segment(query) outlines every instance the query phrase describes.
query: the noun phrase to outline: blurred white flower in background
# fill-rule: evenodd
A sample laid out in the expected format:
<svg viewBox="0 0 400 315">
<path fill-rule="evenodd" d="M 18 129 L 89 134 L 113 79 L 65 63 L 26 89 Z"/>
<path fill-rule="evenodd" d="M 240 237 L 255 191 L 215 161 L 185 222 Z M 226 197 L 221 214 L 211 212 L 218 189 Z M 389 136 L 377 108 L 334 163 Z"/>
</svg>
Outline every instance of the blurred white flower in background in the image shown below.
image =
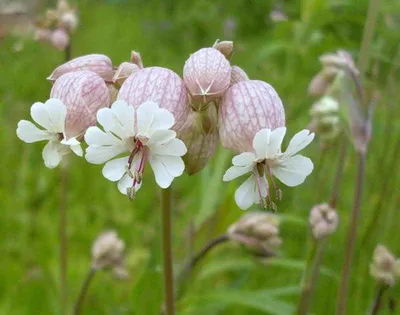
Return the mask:
<svg viewBox="0 0 400 315">
<path fill-rule="evenodd" d="M 291 187 L 300 185 L 313 170 L 313 163 L 309 158 L 295 154 L 307 146 L 314 139 L 314 134 L 305 129 L 293 136 L 285 153 L 281 151 L 282 142 L 286 132 L 286 127 L 281 127 L 272 131 L 266 128 L 259 131 L 255 136 L 253 140 L 253 144 L 254 152 L 244 152 L 234 157 L 232 161 L 233 167 L 229 168 L 223 177 L 223 181 L 230 181 L 249 172 L 251 175 L 236 191 L 235 196 L 235 200 L 240 209 L 246 210 L 253 204 L 260 204 L 265 208 L 270 207 L 275 208 L 270 196 L 269 185 L 266 176 L 267 175 L 275 189 L 278 199 L 280 199 L 280 190 L 277 189 L 272 174 L 276 177 L 284 184 Z"/>
<path fill-rule="evenodd" d="M 176 132 L 170 129 L 175 123 L 174 116 L 167 110 L 159 107 L 156 103 L 149 101 L 144 103 L 136 110 L 123 101 L 117 101 L 109 108 L 101 109 L 97 114 L 98 123 L 103 126 L 104 131 L 97 127 L 90 127 L 85 134 L 85 139 L 88 145 L 86 156 L 87 161 L 94 164 L 101 164 L 107 162 L 102 171 L 105 178 L 111 181 L 118 181 L 118 187 L 121 193 L 126 194 L 132 199 L 142 183 L 142 177 L 148 161 L 154 173 L 157 184 L 162 188 L 166 188 L 170 186 L 174 178 L 182 175 L 185 166 L 181 157 L 187 152 L 186 147 L 182 141 L 176 138 Z M 118 155 L 128 152 L 129 156 L 113 159 Z"/>
</svg>

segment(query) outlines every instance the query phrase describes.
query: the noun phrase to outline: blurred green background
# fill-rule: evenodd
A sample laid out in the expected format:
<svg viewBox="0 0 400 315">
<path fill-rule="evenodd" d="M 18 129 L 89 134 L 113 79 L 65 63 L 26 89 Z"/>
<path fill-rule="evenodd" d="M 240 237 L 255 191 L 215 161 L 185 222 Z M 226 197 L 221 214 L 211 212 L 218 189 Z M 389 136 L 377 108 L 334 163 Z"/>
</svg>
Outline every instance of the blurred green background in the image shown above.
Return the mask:
<svg viewBox="0 0 400 315">
<path fill-rule="evenodd" d="M 251 78 L 263 80 L 273 85 L 281 96 L 287 112 L 288 139 L 311 121 L 308 112 L 313 101 L 306 93 L 309 81 L 320 68 L 318 56 L 342 48 L 348 50 L 357 59 L 368 7 L 367 0 L 305 1 L 232 0 L 162 1 L 75 1 L 80 10 L 80 26 L 72 40 L 72 56 L 94 53 L 108 54 L 115 65 L 128 60 L 132 49 L 141 52 L 145 66 L 157 65 L 170 68 L 180 74 L 189 55 L 201 47 L 211 46 L 217 38 L 233 40 L 236 48 L 232 63 L 244 68 Z M 60 169 L 50 170 L 45 167 L 41 157 L 42 143 L 28 145 L 17 139 L 15 131 L 19 119 L 29 119 L 29 107 L 36 101 L 46 101 L 51 87 L 45 79 L 55 67 L 63 62 L 64 55 L 48 45 L 25 39 L 21 49 L 21 38 L 7 34 L 0 43 L 0 143 L 1 147 L 0 164 L 0 314 L 59 314 L 58 206 L 60 199 Z M 133 203 L 118 192 L 115 184 L 103 179 L 100 166 L 92 165 L 72 155 L 69 166 L 68 209 L 69 267 L 68 272 L 70 309 L 91 263 L 90 251 L 93 240 L 104 230 L 114 229 L 126 243 L 126 256 L 130 280 L 116 281 L 109 272 L 99 272 L 95 277 L 85 302 L 84 314 L 158 314 L 163 299 L 159 191 L 149 170 L 144 186 Z M 314 173 L 299 187 L 288 189 L 282 185 L 284 198 L 279 207 L 283 243 L 279 255 L 268 263 L 262 263 L 238 245 L 228 243 L 211 252 L 192 274 L 177 305 L 178 314 L 291 314 L 297 305 L 302 274 L 309 244 L 307 218 L 312 205 L 328 200 L 336 167 L 338 145 L 322 152 L 317 138 L 304 154 L 312 158 L 315 165 Z M 367 174 L 349 298 L 349 314 L 365 314 L 370 306 L 376 289 L 374 281 L 369 275 L 369 265 L 374 247 L 380 242 L 400 256 L 400 186 L 398 161 L 400 156 L 399 74 L 400 58 L 400 2 L 393 0 L 381 1 L 379 18 L 370 50 L 371 57 L 366 77 L 368 84 L 381 93 L 376 105 L 371 144 L 367 160 Z M 221 177 L 230 164 L 231 153 L 221 148 L 204 171 L 194 176 L 183 175 L 174 182 L 173 230 L 175 267 L 179 269 L 189 251 L 201 249 L 210 239 L 221 234 L 244 213 L 235 206 L 234 193 L 240 182 L 223 183 Z M 340 225 L 337 232 L 329 241 L 312 309 L 312 314 L 334 314 L 336 296 L 343 259 L 347 224 L 352 208 L 356 164 L 355 153 L 351 147 L 346 163 L 344 178 L 337 207 L 340 215 Z M 400 314 L 400 285 L 387 293 L 399 304 L 395 313 L 389 313 L 386 302 L 381 314 Z M 271 20 L 271 11 L 278 9 L 287 15 L 287 21 L 275 22 Z M 42 1 L 40 9 L 53 5 L 53 1 Z M 191 242 L 189 235 L 193 226 L 196 233 Z"/>
</svg>

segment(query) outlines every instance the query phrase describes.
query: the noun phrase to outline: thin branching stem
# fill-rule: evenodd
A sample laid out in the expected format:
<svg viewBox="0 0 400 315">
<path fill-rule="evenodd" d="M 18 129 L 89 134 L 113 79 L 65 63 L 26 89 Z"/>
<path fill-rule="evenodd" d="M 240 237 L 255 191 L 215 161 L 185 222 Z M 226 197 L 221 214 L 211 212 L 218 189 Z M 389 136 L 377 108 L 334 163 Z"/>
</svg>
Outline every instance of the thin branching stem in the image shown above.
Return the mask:
<svg viewBox="0 0 400 315">
<path fill-rule="evenodd" d="M 165 315 L 175 315 L 174 300 L 174 284 L 173 269 L 172 246 L 172 217 L 171 203 L 172 205 L 171 196 L 171 188 L 161 190 L 162 225 L 162 232 L 163 240 L 162 238 L 163 253 L 164 275 L 165 299 Z"/>
<path fill-rule="evenodd" d="M 342 136 L 341 146 L 338 161 L 337 168 L 332 188 L 331 195 L 329 202 L 330 207 L 332 208 L 336 208 L 336 205 L 339 197 L 340 187 L 342 181 L 344 169 L 345 164 L 348 150 L 348 145 L 349 145 L 346 137 Z"/>
<path fill-rule="evenodd" d="M 346 314 L 347 301 L 349 292 L 349 285 L 355 245 L 357 231 L 360 213 L 360 209 L 361 203 L 365 172 L 365 168 L 366 156 L 365 152 L 358 152 L 358 167 L 354 201 L 353 209 L 350 223 L 348 228 L 348 232 L 346 240 L 346 245 L 344 261 L 338 297 L 336 312 L 337 315 L 342 315 Z"/>
<path fill-rule="evenodd" d="M 94 277 L 96 270 L 96 269 L 92 267 L 89 271 L 82 285 L 81 290 L 76 301 L 74 309 L 74 315 L 78 315 L 81 314 L 82 307 L 89 288 L 91 282 Z"/>
</svg>

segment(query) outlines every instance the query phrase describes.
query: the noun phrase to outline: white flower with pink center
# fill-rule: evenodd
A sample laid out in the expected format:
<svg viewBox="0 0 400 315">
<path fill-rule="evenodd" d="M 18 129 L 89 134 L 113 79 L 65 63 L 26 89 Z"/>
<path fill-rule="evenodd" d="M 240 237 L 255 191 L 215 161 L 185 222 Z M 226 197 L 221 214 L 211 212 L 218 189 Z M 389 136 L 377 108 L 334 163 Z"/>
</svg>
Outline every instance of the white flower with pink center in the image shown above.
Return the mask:
<svg viewBox="0 0 400 315">
<path fill-rule="evenodd" d="M 102 171 L 104 177 L 111 181 L 118 181 L 118 189 L 132 199 L 142 183 L 142 177 L 148 162 L 154 173 L 157 184 L 162 188 L 166 188 L 170 186 L 174 178 L 182 175 L 185 166 L 181 157 L 188 151 L 182 141 L 176 138 L 176 132 L 170 129 L 175 123 L 174 117 L 168 110 L 161 108 L 154 102 L 146 101 L 136 109 L 130 106 L 124 101 L 117 101 L 109 108 L 105 108 L 98 111 L 97 116 L 98 123 L 103 126 L 104 131 L 97 127 L 90 127 L 85 134 L 85 140 L 89 146 L 86 152 L 87 161 L 94 164 L 101 164 L 107 162 Z M 116 157 L 127 152 L 129 155 L 122 157 Z"/>
<path fill-rule="evenodd" d="M 223 181 L 230 181 L 247 173 L 251 173 L 250 177 L 236 190 L 235 196 L 235 200 L 240 209 L 246 210 L 253 204 L 260 204 L 265 208 L 270 207 L 274 207 L 271 197 L 269 189 L 268 177 L 276 192 L 278 200 L 281 198 L 281 194 L 274 181 L 273 176 L 277 177 L 283 184 L 291 187 L 299 185 L 304 182 L 305 178 L 310 175 L 313 169 L 313 164 L 310 159 L 297 153 L 308 145 L 314 139 L 314 133 L 311 133 L 307 130 L 303 130 L 296 134 L 291 140 L 285 152 L 281 151 L 282 142 L 286 132 L 286 127 L 279 127 L 272 131 L 266 128 L 258 131 L 253 140 L 253 152 L 244 152 L 234 157 L 232 161 L 233 166 L 228 169 L 223 177 Z"/>
<path fill-rule="evenodd" d="M 83 152 L 79 141 L 74 137 L 67 138 L 66 133 L 66 129 L 67 107 L 59 99 L 50 99 L 44 103 L 37 102 L 31 106 L 31 116 L 34 121 L 45 129 L 41 129 L 31 122 L 26 120 L 19 121 L 17 131 L 17 136 L 23 141 L 27 143 L 32 143 L 47 140 L 48 142 L 44 148 L 42 154 L 45 165 L 49 168 L 54 168 L 58 166 L 62 159 L 62 157 L 72 151 L 78 156 L 82 156 Z"/>
</svg>

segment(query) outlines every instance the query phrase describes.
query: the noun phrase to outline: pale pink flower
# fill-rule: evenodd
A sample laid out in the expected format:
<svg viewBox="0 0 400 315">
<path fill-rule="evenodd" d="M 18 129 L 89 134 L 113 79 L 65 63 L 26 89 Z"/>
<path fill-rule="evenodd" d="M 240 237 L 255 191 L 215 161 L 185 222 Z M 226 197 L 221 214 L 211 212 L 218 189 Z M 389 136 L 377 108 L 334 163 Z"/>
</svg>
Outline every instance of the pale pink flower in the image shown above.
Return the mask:
<svg viewBox="0 0 400 315">
<path fill-rule="evenodd" d="M 70 42 L 70 37 L 69 35 L 64 29 L 60 28 L 55 30 L 51 33 L 50 39 L 50 43 L 58 50 L 64 50 L 66 49 Z"/>
</svg>

